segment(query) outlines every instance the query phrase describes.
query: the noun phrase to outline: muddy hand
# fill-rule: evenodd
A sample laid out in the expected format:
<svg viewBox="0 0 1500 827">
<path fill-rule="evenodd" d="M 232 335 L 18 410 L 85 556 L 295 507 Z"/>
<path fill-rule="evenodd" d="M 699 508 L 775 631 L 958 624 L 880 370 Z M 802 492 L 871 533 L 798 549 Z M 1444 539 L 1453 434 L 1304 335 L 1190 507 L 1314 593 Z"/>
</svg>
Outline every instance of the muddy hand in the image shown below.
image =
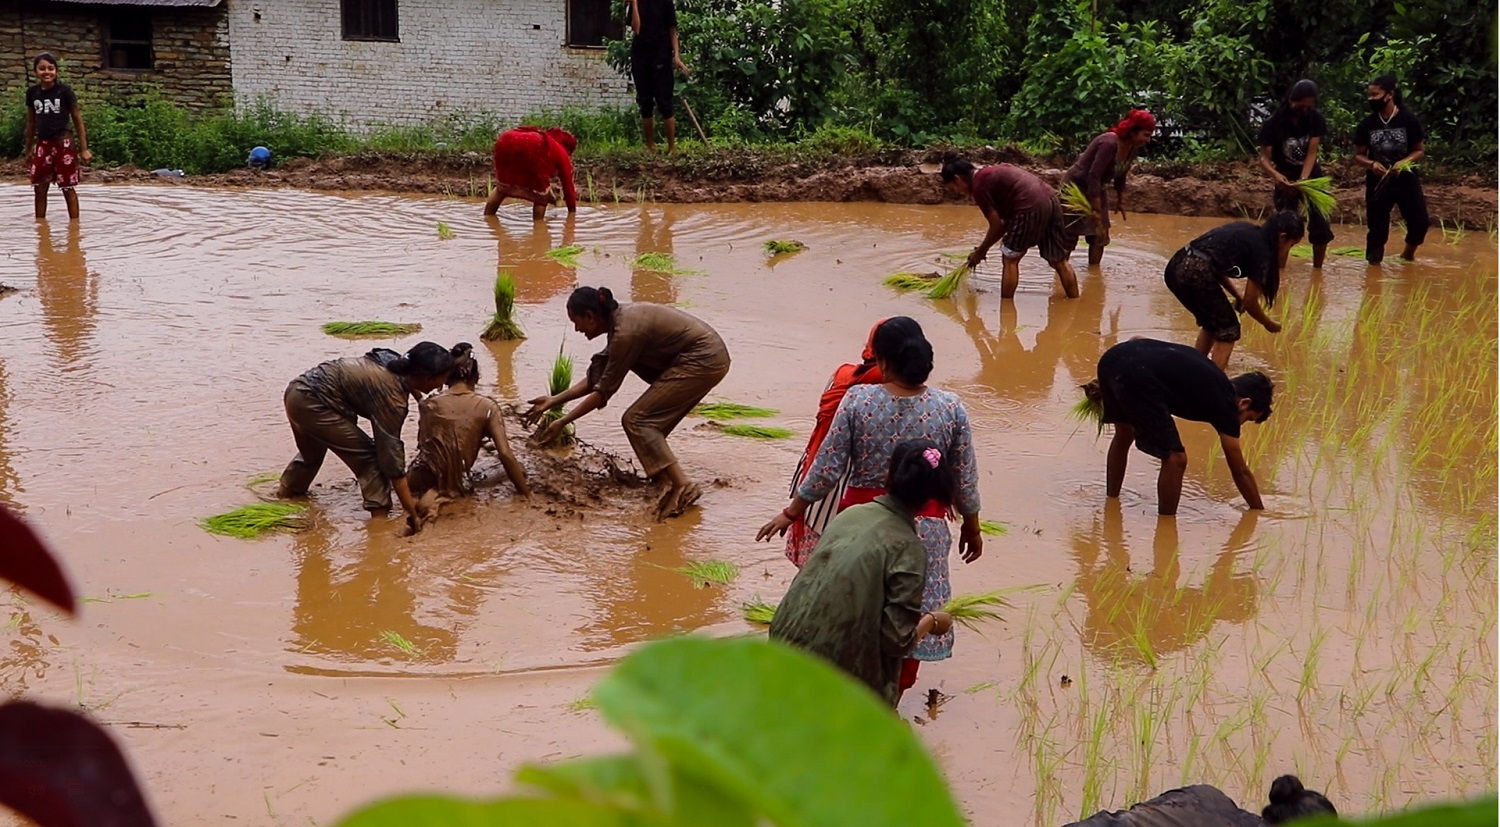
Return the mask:
<svg viewBox="0 0 1500 827">
<path fill-rule="evenodd" d="M 561 419 L 550 424 L 539 432 L 536 437 L 537 443 L 541 445 L 548 445 L 554 443 L 560 437 L 565 426 Z"/>
<path fill-rule="evenodd" d="M 774 535 L 783 537 L 792 524 L 792 520 L 788 518 L 785 514 L 780 514 L 760 528 L 756 536 L 756 541 L 768 540 Z"/>
<path fill-rule="evenodd" d="M 408 514 L 405 520 L 406 530 L 403 536 L 412 536 L 417 534 L 421 531 L 422 523 L 420 519 L 414 514 Z"/>
<path fill-rule="evenodd" d="M 552 406 L 550 397 L 544 396 L 527 401 L 532 407 L 525 412 L 521 416 L 522 423 L 527 426 L 534 425 L 539 418 Z"/>
</svg>

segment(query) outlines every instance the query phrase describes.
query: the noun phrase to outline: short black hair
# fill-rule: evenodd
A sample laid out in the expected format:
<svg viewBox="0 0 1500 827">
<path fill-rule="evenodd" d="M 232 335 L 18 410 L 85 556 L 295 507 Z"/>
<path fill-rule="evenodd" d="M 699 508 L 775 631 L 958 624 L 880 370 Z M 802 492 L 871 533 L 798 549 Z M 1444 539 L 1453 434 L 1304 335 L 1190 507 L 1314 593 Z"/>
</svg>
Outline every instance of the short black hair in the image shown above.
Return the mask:
<svg viewBox="0 0 1500 827">
<path fill-rule="evenodd" d="M 49 62 L 55 67 L 60 66 L 57 59 L 51 52 L 40 52 L 33 60 L 33 70 L 43 61 Z"/>
<path fill-rule="evenodd" d="M 1252 410 L 1259 412 L 1260 416 L 1254 421 L 1258 423 L 1263 422 L 1271 415 L 1274 390 L 1274 384 L 1263 372 L 1255 371 L 1236 376 L 1231 381 L 1237 398 L 1246 398 L 1250 400 Z"/>
<path fill-rule="evenodd" d="M 1333 804 L 1321 793 L 1304 789 L 1300 779 L 1294 775 L 1283 775 L 1274 780 L 1269 793 L 1270 804 L 1262 810 L 1262 817 L 1269 825 L 1278 825 L 1302 818 L 1326 814 L 1337 816 L 1337 811 Z"/>
<path fill-rule="evenodd" d="M 892 497 L 914 514 L 933 499 L 945 505 L 952 504 L 956 489 L 956 474 L 951 459 L 929 439 L 899 441 L 892 451 L 887 489 Z"/>
</svg>

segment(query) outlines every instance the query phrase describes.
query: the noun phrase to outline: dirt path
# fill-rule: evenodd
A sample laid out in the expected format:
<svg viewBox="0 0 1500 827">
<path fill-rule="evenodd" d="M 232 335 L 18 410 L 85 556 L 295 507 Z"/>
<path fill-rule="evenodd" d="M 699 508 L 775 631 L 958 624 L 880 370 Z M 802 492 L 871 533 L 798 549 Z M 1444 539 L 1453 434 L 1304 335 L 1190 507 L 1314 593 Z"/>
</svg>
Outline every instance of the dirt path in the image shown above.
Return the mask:
<svg viewBox="0 0 1500 827">
<path fill-rule="evenodd" d="M 922 173 L 920 163 L 937 159 L 935 153 L 892 151 L 867 156 L 796 159 L 786 154 L 740 150 L 665 159 L 625 155 L 579 161 L 576 174 L 581 196 L 585 201 L 620 202 L 652 201 L 673 203 L 851 201 L 922 204 L 959 203 L 944 192 L 936 175 Z M 478 152 L 437 154 L 364 153 L 323 159 L 292 159 L 272 171 L 237 170 L 228 173 L 170 179 L 130 167 L 102 169 L 86 175 L 85 181 L 221 187 L 294 187 L 313 190 L 436 193 L 467 197 L 484 193 L 490 176 L 490 159 Z M 1255 217 L 1270 206 L 1270 188 L 1262 172 L 1249 162 L 1211 165 L 1143 164 L 1131 178 L 1126 203 L 1130 211 L 1173 215 Z M 1475 176 L 1441 176 L 1424 182 L 1433 222 L 1464 223 L 1471 231 L 1494 228 L 1500 203 L 1494 183 Z M 1329 172 L 1336 178 L 1340 223 L 1363 223 L 1363 178 L 1351 163 L 1329 164 Z M 1019 163 L 1055 182 L 1063 169 L 1007 148 L 969 154 L 977 161 Z M 0 164 L 0 179 L 23 183 L 24 167 L 14 160 Z"/>
</svg>

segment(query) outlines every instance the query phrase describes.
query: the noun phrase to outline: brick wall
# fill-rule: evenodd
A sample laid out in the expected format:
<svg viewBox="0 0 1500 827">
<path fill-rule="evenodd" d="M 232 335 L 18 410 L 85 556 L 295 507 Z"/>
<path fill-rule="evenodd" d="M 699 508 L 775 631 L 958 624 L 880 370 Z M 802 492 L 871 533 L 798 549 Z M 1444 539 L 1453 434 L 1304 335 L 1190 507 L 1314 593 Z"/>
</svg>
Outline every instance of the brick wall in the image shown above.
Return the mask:
<svg viewBox="0 0 1500 827">
<path fill-rule="evenodd" d="M 539 109 L 628 103 L 625 80 L 605 63 L 601 49 L 566 49 L 565 0 L 399 0 L 399 42 L 343 41 L 339 0 L 227 0 L 233 56 L 233 83 L 240 102 L 266 96 L 279 108 L 305 115 L 321 115 L 356 128 L 382 124 L 419 124 L 467 114 L 486 114 L 513 121 Z"/>
<path fill-rule="evenodd" d="M 159 85 L 165 97 L 197 109 L 214 107 L 232 99 L 228 15 L 224 4 L 212 9 L 161 7 L 115 7 L 115 11 L 151 16 L 155 66 L 152 71 L 123 71 L 104 68 L 103 44 L 105 8 L 39 0 L 0 0 L 0 88 L 6 97 L 6 105 L 12 105 L 20 89 L 35 83 L 30 61 L 39 52 L 48 51 L 60 58 L 62 80 L 77 90 L 86 112 L 89 98 L 134 91 L 143 83 Z"/>
</svg>

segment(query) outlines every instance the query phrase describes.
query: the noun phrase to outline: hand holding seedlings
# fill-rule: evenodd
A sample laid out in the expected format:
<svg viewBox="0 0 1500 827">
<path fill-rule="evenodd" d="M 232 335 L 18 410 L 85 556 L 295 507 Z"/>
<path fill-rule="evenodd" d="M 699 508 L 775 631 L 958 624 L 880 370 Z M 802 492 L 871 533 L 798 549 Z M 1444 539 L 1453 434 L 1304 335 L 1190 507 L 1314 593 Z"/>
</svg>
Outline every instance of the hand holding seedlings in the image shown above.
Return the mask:
<svg viewBox="0 0 1500 827">
<path fill-rule="evenodd" d="M 534 425 L 554 404 L 551 396 L 540 396 L 527 401 L 532 406 L 521 417 L 522 423 L 528 427 Z"/>
</svg>

